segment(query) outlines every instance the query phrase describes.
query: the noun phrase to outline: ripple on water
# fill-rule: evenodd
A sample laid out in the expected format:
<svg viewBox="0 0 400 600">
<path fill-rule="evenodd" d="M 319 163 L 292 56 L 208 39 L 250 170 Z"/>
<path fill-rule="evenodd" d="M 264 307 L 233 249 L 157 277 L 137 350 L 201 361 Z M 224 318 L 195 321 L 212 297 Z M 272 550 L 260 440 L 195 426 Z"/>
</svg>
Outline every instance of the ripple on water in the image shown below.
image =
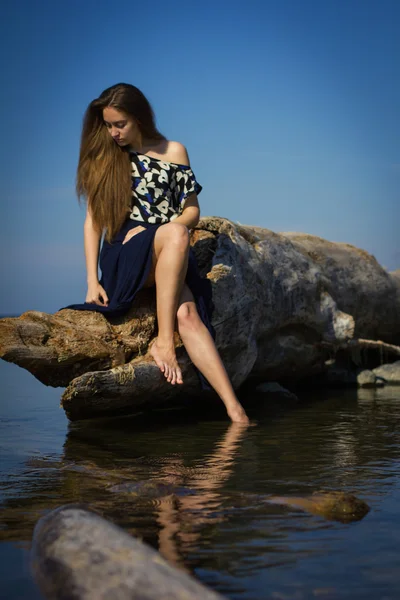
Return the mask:
<svg viewBox="0 0 400 600">
<path fill-rule="evenodd" d="M 167 414 L 153 421 L 124 418 L 113 422 L 65 424 L 57 407 L 59 390 L 50 390 L 47 402 L 42 395 L 43 387 L 29 378 L 30 394 L 25 392 L 28 416 L 19 420 L 14 407 L 1 406 L 2 458 L 0 477 L 1 522 L 0 537 L 3 544 L 29 544 L 35 522 L 50 509 L 69 502 L 82 502 L 98 508 L 104 515 L 160 550 L 170 562 L 187 570 L 229 597 L 238 599 L 279 598 L 359 598 L 365 600 L 397 597 L 397 549 L 400 543 L 399 520 L 400 389 L 393 393 L 352 393 L 322 394 L 318 401 L 311 395 L 306 403 L 277 413 L 262 410 L 252 415 L 258 422 L 258 426 L 245 429 L 231 427 L 223 420 L 196 421 L 189 417 L 176 424 Z M 318 490 L 345 490 L 361 497 L 373 508 L 362 521 L 350 524 L 331 522 L 289 506 L 271 505 L 264 501 L 268 496 L 307 496 Z M 7 558 L 5 551 L 2 562 L 10 572 L 18 562 Z M 14 600 L 11 584 L 7 590 L 9 600 Z M 149 492 L 151 485 L 159 490 L 152 496 Z M 25 593 L 30 584 L 24 579 Z M 35 401 L 41 409 L 35 414 Z M 13 394 L 11 382 L 7 394 Z"/>
</svg>

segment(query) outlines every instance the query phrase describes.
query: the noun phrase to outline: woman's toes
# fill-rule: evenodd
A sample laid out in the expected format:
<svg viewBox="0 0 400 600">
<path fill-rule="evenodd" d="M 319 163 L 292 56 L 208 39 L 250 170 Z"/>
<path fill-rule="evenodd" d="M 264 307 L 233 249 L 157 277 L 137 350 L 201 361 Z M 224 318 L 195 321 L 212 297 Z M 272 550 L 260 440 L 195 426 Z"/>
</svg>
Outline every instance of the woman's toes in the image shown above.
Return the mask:
<svg viewBox="0 0 400 600">
<path fill-rule="evenodd" d="M 157 358 L 155 356 L 154 359 L 156 363 L 156 364 L 161 371 L 164 372 L 164 363 Z"/>
<path fill-rule="evenodd" d="M 181 370 L 178 366 L 177 371 L 177 378 L 176 380 L 178 384 L 182 384 L 183 383 L 183 379 Z"/>
<path fill-rule="evenodd" d="M 157 365 L 163 373 L 167 381 L 173 385 L 177 383 L 183 383 L 181 371 L 177 363 L 176 358 L 175 351 L 173 347 L 158 346 L 157 341 L 155 341 L 150 348 L 150 352 Z"/>
</svg>

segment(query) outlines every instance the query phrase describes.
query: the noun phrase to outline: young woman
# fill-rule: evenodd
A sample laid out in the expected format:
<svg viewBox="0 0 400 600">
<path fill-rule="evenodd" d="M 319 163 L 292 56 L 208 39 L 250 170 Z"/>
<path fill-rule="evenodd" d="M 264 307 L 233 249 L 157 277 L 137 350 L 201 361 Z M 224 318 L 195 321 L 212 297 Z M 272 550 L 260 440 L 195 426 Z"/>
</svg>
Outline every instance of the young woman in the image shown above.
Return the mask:
<svg viewBox="0 0 400 600">
<path fill-rule="evenodd" d="M 248 423 L 248 419 L 234 392 L 213 340 L 207 312 L 207 301 L 189 243 L 189 230 L 198 223 L 200 214 L 197 196 L 202 188 L 196 180 L 190 165 L 186 149 L 181 143 L 167 140 L 156 128 L 153 110 L 143 93 L 133 85 L 117 84 L 107 89 L 88 106 L 84 119 L 77 177 L 77 194 L 87 199 L 87 213 L 84 226 L 84 242 L 87 271 L 88 289 L 85 303 L 68 307 L 83 310 L 97 310 L 109 316 L 121 315 L 127 312 L 137 292 L 143 287 L 155 285 L 158 328 L 158 334 L 149 351 L 167 380 L 173 385 L 183 383 L 182 374 L 176 358 L 173 336 L 176 322 L 181 338 L 191 360 L 224 402 L 229 416 L 235 422 Z M 99 258 L 100 241 L 104 231 L 105 236 Z M 98 279 L 98 259 L 103 277 Z"/>
</svg>

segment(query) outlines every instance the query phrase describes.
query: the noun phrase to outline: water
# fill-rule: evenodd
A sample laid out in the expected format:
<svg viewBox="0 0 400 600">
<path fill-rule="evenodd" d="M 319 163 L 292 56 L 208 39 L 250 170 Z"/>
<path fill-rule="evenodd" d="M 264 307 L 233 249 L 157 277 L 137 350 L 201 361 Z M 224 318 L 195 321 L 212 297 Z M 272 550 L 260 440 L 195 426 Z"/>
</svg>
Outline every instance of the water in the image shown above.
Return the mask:
<svg viewBox="0 0 400 600">
<path fill-rule="evenodd" d="M 58 406 L 62 389 L 46 388 L 21 368 L 0 362 L 2 393 L 0 408 L 0 540 L 1 596 L 9 600 L 42 598 L 29 573 L 29 547 L 34 525 L 43 513 L 69 502 L 84 502 L 100 510 L 104 515 L 160 551 L 171 562 L 229 598 L 241 600 L 278 599 L 394 599 L 399 597 L 400 493 L 400 388 L 312 394 L 298 407 L 259 406 L 248 411 L 259 424 L 244 431 L 231 426 L 224 417 L 211 414 L 208 406 L 193 416 L 172 411 L 158 411 L 151 420 L 142 416 L 98 422 L 69 423 Z M 345 525 L 287 507 L 265 503 L 267 495 L 303 496 L 322 489 L 351 491 L 368 503 L 372 509 L 363 520 Z M 167 493 L 143 496 L 111 491 L 113 485 L 151 480 L 168 485 Z"/>
</svg>

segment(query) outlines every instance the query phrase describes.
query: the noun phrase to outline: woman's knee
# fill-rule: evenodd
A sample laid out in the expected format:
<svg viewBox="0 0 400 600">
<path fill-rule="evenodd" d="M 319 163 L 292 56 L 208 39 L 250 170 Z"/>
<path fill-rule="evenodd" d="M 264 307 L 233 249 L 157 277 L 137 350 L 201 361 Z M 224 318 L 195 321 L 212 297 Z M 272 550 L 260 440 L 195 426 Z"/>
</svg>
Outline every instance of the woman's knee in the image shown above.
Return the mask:
<svg viewBox="0 0 400 600">
<path fill-rule="evenodd" d="M 178 325 L 179 329 L 184 329 L 194 331 L 198 330 L 202 325 L 202 323 L 198 314 L 195 304 L 192 302 L 183 302 L 179 307 L 177 313 L 177 317 Z"/>
<path fill-rule="evenodd" d="M 165 225 L 165 231 L 166 241 L 171 244 L 177 246 L 182 249 L 187 249 L 189 246 L 189 232 L 186 226 L 182 224 L 173 222 Z"/>
</svg>

